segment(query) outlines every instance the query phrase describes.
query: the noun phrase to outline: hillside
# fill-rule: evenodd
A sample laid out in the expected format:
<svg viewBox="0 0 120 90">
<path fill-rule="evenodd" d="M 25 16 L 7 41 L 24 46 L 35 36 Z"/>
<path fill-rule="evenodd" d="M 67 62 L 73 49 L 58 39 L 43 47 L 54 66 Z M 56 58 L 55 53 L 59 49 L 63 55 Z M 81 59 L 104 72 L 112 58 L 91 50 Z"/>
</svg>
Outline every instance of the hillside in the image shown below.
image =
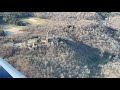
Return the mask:
<svg viewBox="0 0 120 90">
<path fill-rule="evenodd" d="M 11 29 L 5 30 L 11 32 L 11 30 L 18 32 L 20 31 L 22 33 L 16 33 L 4 36 L 1 35 L 0 40 L 0 56 L 5 59 L 18 70 L 25 74 L 27 77 L 34 78 L 96 78 L 104 78 L 115 77 L 119 78 L 120 76 L 119 62 L 120 56 L 120 42 L 119 44 L 120 39 L 119 26 L 119 22 L 118 17 L 119 19 L 119 15 L 118 13 L 113 15 L 113 12 L 106 16 L 103 15 L 107 15 L 106 14 L 95 12 L 33 12 L 35 13 L 30 13 L 31 15 L 29 17 L 19 18 L 21 22 L 22 20 L 30 24 L 23 26 L 17 26 L 17 29 L 15 28 L 16 26 L 14 26 L 15 30 Z M 26 27 L 21 30 L 19 30 L 18 27 Z"/>
</svg>

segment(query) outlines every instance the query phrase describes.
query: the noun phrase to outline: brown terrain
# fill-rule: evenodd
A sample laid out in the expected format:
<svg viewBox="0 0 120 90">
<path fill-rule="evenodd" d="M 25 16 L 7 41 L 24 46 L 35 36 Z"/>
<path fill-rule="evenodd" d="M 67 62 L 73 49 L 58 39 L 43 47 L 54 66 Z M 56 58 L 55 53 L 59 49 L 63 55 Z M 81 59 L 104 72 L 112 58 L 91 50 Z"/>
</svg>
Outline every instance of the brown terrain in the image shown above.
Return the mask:
<svg viewBox="0 0 120 90">
<path fill-rule="evenodd" d="M 118 29 L 120 28 L 119 21 L 120 17 L 119 16 L 113 17 L 111 17 L 102 23 L 103 19 L 102 18 L 98 13 L 94 12 L 40 12 L 42 13 L 38 12 L 34 13 L 34 19 L 29 19 L 32 25 L 22 28 L 22 32 L 19 28 L 12 28 L 8 30 L 12 32 L 17 32 L 12 35 L 4 37 L 0 37 L 0 54 L 2 58 L 4 58 L 12 65 L 18 70 L 22 72 L 25 75 L 30 78 L 96 78 L 94 77 L 101 78 L 112 78 L 110 77 L 119 78 L 120 76 L 120 71 L 119 67 L 120 59 L 120 51 L 119 37 L 120 35 Z M 34 24 L 37 23 L 39 24 Z"/>
</svg>

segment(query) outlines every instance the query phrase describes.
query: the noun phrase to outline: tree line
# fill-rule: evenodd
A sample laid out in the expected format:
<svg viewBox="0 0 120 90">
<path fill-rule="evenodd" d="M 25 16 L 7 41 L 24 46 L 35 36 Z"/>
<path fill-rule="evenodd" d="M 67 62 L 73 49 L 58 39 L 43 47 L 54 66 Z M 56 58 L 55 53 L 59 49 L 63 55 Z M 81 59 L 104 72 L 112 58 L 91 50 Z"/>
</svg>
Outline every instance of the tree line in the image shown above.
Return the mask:
<svg viewBox="0 0 120 90">
<path fill-rule="evenodd" d="M 22 25 L 22 21 L 21 23 L 20 18 L 24 18 L 27 17 L 32 16 L 32 13 L 28 12 L 0 12 L 0 22 L 3 23 L 11 24 L 18 25 Z"/>
</svg>

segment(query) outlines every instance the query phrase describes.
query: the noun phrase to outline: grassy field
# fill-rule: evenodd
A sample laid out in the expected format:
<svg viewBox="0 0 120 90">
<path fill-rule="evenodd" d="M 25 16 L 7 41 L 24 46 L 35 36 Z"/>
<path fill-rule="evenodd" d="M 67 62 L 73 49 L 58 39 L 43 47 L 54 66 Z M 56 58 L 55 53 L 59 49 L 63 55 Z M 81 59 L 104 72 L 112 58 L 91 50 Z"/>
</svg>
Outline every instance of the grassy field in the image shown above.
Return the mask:
<svg viewBox="0 0 120 90">
<path fill-rule="evenodd" d="M 47 21 L 46 20 L 34 17 L 30 17 L 32 18 L 27 18 L 20 20 L 23 21 L 30 23 L 28 24 L 35 25 L 42 25 L 47 23 Z"/>
<path fill-rule="evenodd" d="M 20 20 L 22 21 L 27 22 L 32 26 L 43 25 L 47 23 L 48 22 L 43 19 L 38 18 L 34 17 L 30 17 L 32 18 L 25 18 Z M 14 34 L 20 34 L 24 32 L 20 30 L 23 30 L 29 26 L 24 26 L 10 25 L 5 25 L 5 27 L 6 29 L 4 30 Z"/>
<path fill-rule="evenodd" d="M 10 33 L 17 34 L 21 33 L 23 32 L 19 30 L 23 30 L 27 27 L 25 26 L 20 26 L 12 25 L 8 25 L 7 24 L 6 29 L 5 31 L 12 32 Z"/>
</svg>

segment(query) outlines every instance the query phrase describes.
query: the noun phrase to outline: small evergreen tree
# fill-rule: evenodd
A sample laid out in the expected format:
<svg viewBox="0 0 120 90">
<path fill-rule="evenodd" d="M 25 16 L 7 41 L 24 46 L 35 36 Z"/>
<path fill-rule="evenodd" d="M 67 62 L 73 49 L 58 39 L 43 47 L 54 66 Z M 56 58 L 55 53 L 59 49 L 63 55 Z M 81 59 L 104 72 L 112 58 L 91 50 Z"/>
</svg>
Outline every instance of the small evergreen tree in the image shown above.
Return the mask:
<svg viewBox="0 0 120 90">
<path fill-rule="evenodd" d="M 0 26 L 0 36 L 5 36 L 6 35 L 3 29 L 3 26 Z"/>
</svg>

